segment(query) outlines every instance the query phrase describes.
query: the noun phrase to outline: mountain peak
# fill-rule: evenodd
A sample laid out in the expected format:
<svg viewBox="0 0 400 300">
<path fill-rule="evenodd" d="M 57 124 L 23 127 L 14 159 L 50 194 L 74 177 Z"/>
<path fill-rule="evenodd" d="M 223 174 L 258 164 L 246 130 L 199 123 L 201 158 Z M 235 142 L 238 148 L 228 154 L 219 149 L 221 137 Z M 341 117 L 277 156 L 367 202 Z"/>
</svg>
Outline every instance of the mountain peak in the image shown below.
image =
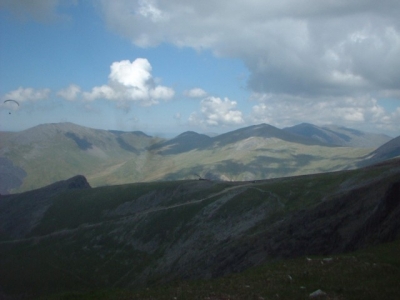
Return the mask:
<svg viewBox="0 0 400 300">
<path fill-rule="evenodd" d="M 200 134 L 196 132 L 192 131 L 186 131 L 182 133 L 177 136 L 176 138 L 184 137 L 199 136 L 203 136 L 203 134 Z"/>
<path fill-rule="evenodd" d="M 290 132 L 278 128 L 266 123 L 261 123 L 263 124 L 253 125 L 220 135 L 213 139 L 221 145 L 233 143 L 252 137 L 271 138 L 275 138 L 290 142 L 310 145 L 311 144 L 322 144 L 310 138 L 300 136 Z"/>
<path fill-rule="evenodd" d="M 200 134 L 193 131 L 186 131 L 174 138 L 164 142 L 159 143 L 155 145 L 150 148 L 152 150 L 157 150 L 161 154 L 177 154 L 193 150 L 206 147 L 211 144 L 212 138 L 204 134 Z"/>
<path fill-rule="evenodd" d="M 81 175 L 77 175 L 65 180 L 58 181 L 42 188 L 33 191 L 39 191 L 43 190 L 50 191 L 59 191 L 77 189 L 87 189 L 91 188 L 91 187 L 85 176 Z"/>
</svg>

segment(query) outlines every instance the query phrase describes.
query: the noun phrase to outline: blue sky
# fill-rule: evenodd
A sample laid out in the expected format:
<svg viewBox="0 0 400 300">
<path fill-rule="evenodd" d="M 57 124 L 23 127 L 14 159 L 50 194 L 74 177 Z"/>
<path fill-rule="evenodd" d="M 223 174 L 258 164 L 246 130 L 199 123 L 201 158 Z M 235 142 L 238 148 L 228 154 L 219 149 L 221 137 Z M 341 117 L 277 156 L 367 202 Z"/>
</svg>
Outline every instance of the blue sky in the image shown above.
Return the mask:
<svg viewBox="0 0 400 300">
<path fill-rule="evenodd" d="M 400 6 L 399 1 L 367 1 L 363 0 L 326 2 L 314 0 L 226 1 L 130 0 L 102 1 L 56 0 L 27 1 L 19 0 L 0 0 L 0 130 L 22 130 L 39 124 L 67 121 L 94 128 L 126 130 L 141 130 L 149 134 L 172 136 L 188 130 L 209 133 L 219 133 L 254 124 L 267 123 L 281 128 L 305 122 L 321 125 L 338 125 L 396 136 L 400 135 Z M 7 99 L 14 99 L 21 103 L 19 107 L 2 101 Z"/>
</svg>

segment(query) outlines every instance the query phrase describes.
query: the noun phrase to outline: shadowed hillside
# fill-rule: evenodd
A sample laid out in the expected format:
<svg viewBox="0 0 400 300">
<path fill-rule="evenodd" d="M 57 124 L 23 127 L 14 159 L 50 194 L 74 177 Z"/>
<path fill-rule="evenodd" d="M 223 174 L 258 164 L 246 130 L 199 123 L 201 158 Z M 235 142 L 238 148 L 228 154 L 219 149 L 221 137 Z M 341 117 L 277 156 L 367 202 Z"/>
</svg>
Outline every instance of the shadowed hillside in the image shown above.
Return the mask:
<svg viewBox="0 0 400 300">
<path fill-rule="evenodd" d="M 82 176 L 35 191 L 1 197 L 1 211 L 10 212 L 8 222 L 6 213 L 2 217 L 0 251 L 0 290 L 9 295 L 27 294 L 32 295 L 111 288 L 129 290 L 169 283 L 174 280 L 203 280 L 240 272 L 278 260 L 313 255 L 332 255 L 365 248 L 399 239 L 400 201 L 398 197 L 400 184 L 400 160 L 392 161 L 358 170 L 268 180 L 239 182 L 223 182 L 200 180 L 142 183 L 94 188 L 90 188 Z M 335 291 L 339 296 L 347 292 Z"/>
<path fill-rule="evenodd" d="M 400 156 L 400 136 L 398 137 L 393 139 L 389 141 L 371 153 L 372 157 L 370 159 L 372 162 L 377 161 L 381 161 L 391 159 Z"/>
</svg>

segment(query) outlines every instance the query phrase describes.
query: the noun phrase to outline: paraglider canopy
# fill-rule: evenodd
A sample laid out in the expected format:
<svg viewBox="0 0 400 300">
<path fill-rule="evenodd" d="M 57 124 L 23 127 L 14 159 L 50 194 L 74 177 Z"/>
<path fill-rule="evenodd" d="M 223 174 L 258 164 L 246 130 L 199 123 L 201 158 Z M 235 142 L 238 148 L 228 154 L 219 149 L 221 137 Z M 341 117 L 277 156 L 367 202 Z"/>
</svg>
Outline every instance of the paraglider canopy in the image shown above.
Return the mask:
<svg viewBox="0 0 400 300">
<path fill-rule="evenodd" d="M 19 107 L 19 103 L 15 100 L 12 99 L 8 99 L 3 102 L 5 103 L 9 102 L 17 104 Z"/>
<path fill-rule="evenodd" d="M 9 103 L 10 103 L 8 106 L 10 107 L 13 106 L 17 105 L 16 106 L 16 107 L 13 108 L 19 107 L 19 103 L 15 100 L 11 99 L 8 99 L 3 102 L 4 104 Z M 11 114 L 11 112 L 8 113 Z M 10 105 L 10 104 L 12 105 L 10 106 Z"/>
</svg>

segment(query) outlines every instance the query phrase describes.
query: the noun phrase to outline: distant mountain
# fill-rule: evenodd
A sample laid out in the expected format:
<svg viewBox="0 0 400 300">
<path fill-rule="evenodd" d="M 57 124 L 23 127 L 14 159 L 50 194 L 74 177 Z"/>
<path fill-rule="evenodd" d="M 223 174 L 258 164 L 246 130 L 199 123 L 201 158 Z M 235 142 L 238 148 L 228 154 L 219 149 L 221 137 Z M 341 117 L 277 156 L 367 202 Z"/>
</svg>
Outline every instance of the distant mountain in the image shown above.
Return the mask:
<svg viewBox="0 0 400 300">
<path fill-rule="evenodd" d="M 295 126 L 284 128 L 283 130 L 305 137 L 313 139 L 329 145 L 340 146 L 353 147 L 376 148 L 389 141 L 392 138 L 383 134 L 377 134 L 364 132 L 344 127 L 332 126 L 325 126 L 321 127 L 311 124 L 303 123 Z"/>
<path fill-rule="evenodd" d="M 47 145 L 47 143 L 55 144 L 64 142 L 68 140 L 77 146 L 80 150 L 99 149 L 106 151 L 112 149 L 128 147 L 131 149 L 127 151 L 135 152 L 145 149 L 148 145 L 148 141 L 153 138 L 141 132 L 132 132 L 112 131 L 89 128 L 71 123 L 53 123 L 51 124 L 42 124 L 20 132 L 8 133 L 5 139 L 1 142 L 0 146 L 4 145 L 6 142 L 14 145 L 23 146 L 27 146 L 33 143 Z"/>
<path fill-rule="evenodd" d="M 15 166 L 11 160 L 5 157 L 0 157 L 0 194 L 7 194 L 9 190 L 16 188 L 22 185 L 23 181 L 27 174 L 21 167 Z"/>
<path fill-rule="evenodd" d="M 197 133 L 192 131 L 188 131 L 183 133 L 172 139 L 158 143 L 150 147 L 149 146 L 149 150 L 156 151 L 160 154 L 167 155 L 173 154 L 177 154 L 190 151 L 199 148 L 204 149 L 212 144 L 212 138 L 206 135 Z"/>
<path fill-rule="evenodd" d="M 213 138 L 214 142 L 215 143 L 220 146 L 224 146 L 230 144 L 236 143 L 240 141 L 244 140 L 250 137 L 273 138 L 288 142 L 301 144 L 308 145 L 324 145 L 320 141 L 310 138 L 306 136 L 301 136 L 294 134 L 289 131 L 282 130 L 268 124 L 262 124 L 258 125 L 255 125 L 239 129 L 234 131 L 219 135 Z"/>
<path fill-rule="evenodd" d="M 386 160 L 400 156 L 400 136 L 398 137 L 393 139 L 383 145 L 371 153 L 370 161 L 371 160 L 372 162 Z"/>
<path fill-rule="evenodd" d="M 321 145 L 330 146 L 315 139 L 291 133 L 267 124 L 260 124 L 239 129 L 212 137 L 191 131 L 186 132 L 170 140 L 161 142 L 152 146 L 150 150 L 156 151 L 160 154 L 178 154 L 196 149 L 203 150 L 209 148 L 213 148 L 222 147 L 240 142 L 250 138 L 265 138 L 263 139 L 273 138 L 288 142 L 309 145 Z"/>
<path fill-rule="evenodd" d="M 102 177 L 115 171 L 115 166 L 123 167 L 127 161 L 133 161 L 127 168 L 134 168 L 135 159 L 143 155 L 147 156 L 147 148 L 154 143 L 159 142 L 160 138 L 153 138 L 141 132 L 124 132 L 93 129 L 70 123 L 53 123 L 40 125 L 20 132 L 8 133 L 0 139 L 0 178 L 6 178 L 2 182 L 1 193 L 5 194 L 12 190 L 27 190 L 32 189 L 79 174 L 91 175 L 91 179 L 96 183 L 96 177 Z"/>
<path fill-rule="evenodd" d="M 355 147 L 338 147 L 345 142 L 349 144 L 354 142 L 356 136 L 369 136 L 358 132 L 344 134 L 309 124 L 289 129 L 283 130 L 267 124 L 254 125 L 211 137 L 191 131 L 185 132 L 169 140 L 153 137 L 139 131 L 130 132 L 101 130 L 89 128 L 70 123 L 57 123 L 40 125 L 20 132 L 8 133 L 1 133 L 0 146 L 0 164 L 1 194 L 20 192 L 44 186 L 56 180 L 63 180 L 78 174 L 84 175 L 93 187 L 137 182 L 192 179 L 199 177 L 207 179 L 229 181 L 254 180 L 317 173 L 356 168 L 372 149 Z M 350 133 L 351 129 L 339 129 Z"/>
</svg>

